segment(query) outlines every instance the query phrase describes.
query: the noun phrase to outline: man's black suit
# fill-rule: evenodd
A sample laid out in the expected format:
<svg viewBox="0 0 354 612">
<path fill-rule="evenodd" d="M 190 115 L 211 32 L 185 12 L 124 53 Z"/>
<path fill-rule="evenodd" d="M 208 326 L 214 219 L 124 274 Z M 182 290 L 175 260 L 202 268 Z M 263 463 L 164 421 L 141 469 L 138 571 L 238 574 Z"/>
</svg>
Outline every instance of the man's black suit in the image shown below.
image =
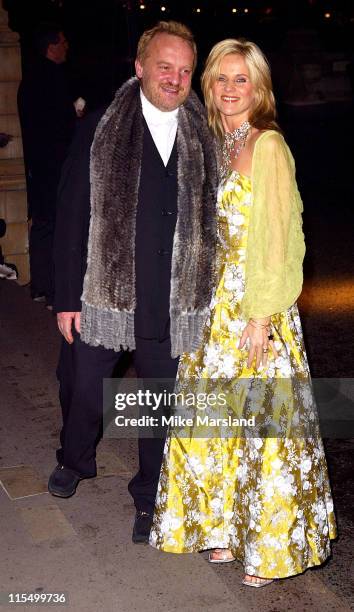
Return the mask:
<svg viewBox="0 0 354 612">
<path fill-rule="evenodd" d="M 172 246 L 177 214 L 177 149 L 176 141 L 166 168 L 163 163 L 147 126 L 144 121 L 144 138 L 138 201 L 135 250 L 136 296 L 135 326 L 136 344 L 134 360 L 138 378 L 175 378 L 179 360 L 170 357 L 169 309 Z M 110 376 L 122 354 L 112 350 L 86 345 L 76 333 L 74 343 L 70 345 L 63 341 L 58 370 L 63 418 L 63 428 L 61 434 L 61 449 L 57 451 L 58 461 L 83 476 L 96 475 L 95 448 L 100 436 L 102 415 L 102 379 Z M 55 271 L 55 312 L 81 311 L 81 296 L 86 264 L 90 209 L 89 162 L 90 148 L 101 112 L 85 118 L 79 129 L 64 167 L 60 185 L 54 249 Z M 139 472 L 128 485 L 137 509 L 152 513 L 161 463 L 164 439 L 139 439 Z"/>
</svg>

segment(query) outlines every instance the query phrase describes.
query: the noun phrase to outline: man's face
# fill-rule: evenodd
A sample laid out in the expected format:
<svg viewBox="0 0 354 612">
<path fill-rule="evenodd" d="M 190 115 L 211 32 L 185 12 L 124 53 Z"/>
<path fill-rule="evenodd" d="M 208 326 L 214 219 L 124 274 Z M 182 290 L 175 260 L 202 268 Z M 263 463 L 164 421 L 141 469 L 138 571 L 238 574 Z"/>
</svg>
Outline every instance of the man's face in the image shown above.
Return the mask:
<svg viewBox="0 0 354 612">
<path fill-rule="evenodd" d="M 165 33 L 159 33 L 154 36 L 148 45 L 145 57 L 140 61 L 135 61 L 136 74 L 140 81 L 143 93 L 153 105 L 162 111 L 171 111 L 179 107 L 186 99 L 190 91 L 194 57 L 193 51 L 188 42 L 179 37 Z"/>
<path fill-rule="evenodd" d="M 48 46 L 47 57 L 53 61 L 58 64 L 65 63 L 69 46 L 64 34 L 61 31 L 59 34 L 59 39 L 57 43 L 52 43 Z"/>
</svg>

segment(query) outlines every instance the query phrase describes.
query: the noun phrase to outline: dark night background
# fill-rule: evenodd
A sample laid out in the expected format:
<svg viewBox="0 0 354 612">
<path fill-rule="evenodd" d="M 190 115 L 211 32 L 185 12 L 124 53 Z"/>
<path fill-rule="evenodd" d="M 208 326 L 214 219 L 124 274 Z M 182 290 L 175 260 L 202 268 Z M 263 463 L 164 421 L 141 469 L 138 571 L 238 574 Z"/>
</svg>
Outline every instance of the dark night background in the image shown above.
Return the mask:
<svg viewBox="0 0 354 612">
<path fill-rule="evenodd" d="M 25 57 L 30 43 L 31 32 L 40 21 L 51 20 L 61 24 L 69 40 L 71 49 L 70 62 L 74 88 L 87 99 L 90 107 L 94 107 L 109 100 L 121 82 L 134 73 L 134 59 L 137 41 L 142 31 L 160 19 L 174 19 L 182 21 L 191 28 L 196 38 L 199 54 L 199 61 L 193 85 L 198 91 L 200 72 L 207 54 L 214 43 L 224 38 L 242 36 L 253 40 L 264 50 L 274 67 L 275 90 L 279 89 L 277 60 L 288 53 L 288 34 L 305 28 L 317 31 L 320 45 L 324 51 L 344 51 L 351 60 L 354 52 L 354 0 L 246 0 L 148 0 L 144 3 L 139 0 L 122 1 L 117 0 L 6 0 L 5 5 L 9 12 L 10 27 L 20 33 Z"/>
</svg>

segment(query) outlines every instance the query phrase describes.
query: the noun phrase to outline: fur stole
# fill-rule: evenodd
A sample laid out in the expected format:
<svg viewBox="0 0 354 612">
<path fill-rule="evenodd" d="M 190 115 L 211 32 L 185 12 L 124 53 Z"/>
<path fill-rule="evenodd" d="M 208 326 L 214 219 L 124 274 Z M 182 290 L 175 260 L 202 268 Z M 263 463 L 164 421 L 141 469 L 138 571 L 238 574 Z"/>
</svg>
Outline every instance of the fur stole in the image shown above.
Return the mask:
<svg viewBox="0 0 354 612">
<path fill-rule="evenodd" d="M 91 151 L 90 173 L 91 193 L 91 216 L 88 249 L 88 262 L 82 298 L 81 339 L 92 346 L 100 345 L 116 351 L 135 348 L 134 323 L 134 312 L 136 305 L 135 278 L 135 234 L 143 140 L 143 119 L 141 107 L 139 81 L 133 77 L 121 87 L 97 127 Z M 204 109 L 195 93 L 191 93 L 179 110 L 177 137 L 178 167 L 178 192 L 177 201 L 178 213 L 173 245 L 171 273 L 170 312 L 171 353 L 173 357 L 197 349 L 200 344 L 212 293 L 215 266 L 217 169 L 214 140 L 208 128 Z"/>
</svg>

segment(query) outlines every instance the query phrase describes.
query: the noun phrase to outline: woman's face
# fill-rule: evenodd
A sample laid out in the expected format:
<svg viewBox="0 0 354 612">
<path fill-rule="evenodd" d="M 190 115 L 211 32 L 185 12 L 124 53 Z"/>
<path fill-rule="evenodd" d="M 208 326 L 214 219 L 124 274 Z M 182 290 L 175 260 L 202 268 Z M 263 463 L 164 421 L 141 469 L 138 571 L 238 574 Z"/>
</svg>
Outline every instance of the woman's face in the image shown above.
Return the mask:
<svg viewBox="0 0 354 612">
<path fill-rule="evenodd" d="M 224 124 L 230 129 L 237 127 L 249 118 L 254 99 L 254 88 L 250 80 L 249 72 L 244 57 L 238 54 L 229 54 L 224 57 L 221 62 L 219 75 L 212 87 L 213 100 L 216 107 L 220 112 Z"/>
</svg>

